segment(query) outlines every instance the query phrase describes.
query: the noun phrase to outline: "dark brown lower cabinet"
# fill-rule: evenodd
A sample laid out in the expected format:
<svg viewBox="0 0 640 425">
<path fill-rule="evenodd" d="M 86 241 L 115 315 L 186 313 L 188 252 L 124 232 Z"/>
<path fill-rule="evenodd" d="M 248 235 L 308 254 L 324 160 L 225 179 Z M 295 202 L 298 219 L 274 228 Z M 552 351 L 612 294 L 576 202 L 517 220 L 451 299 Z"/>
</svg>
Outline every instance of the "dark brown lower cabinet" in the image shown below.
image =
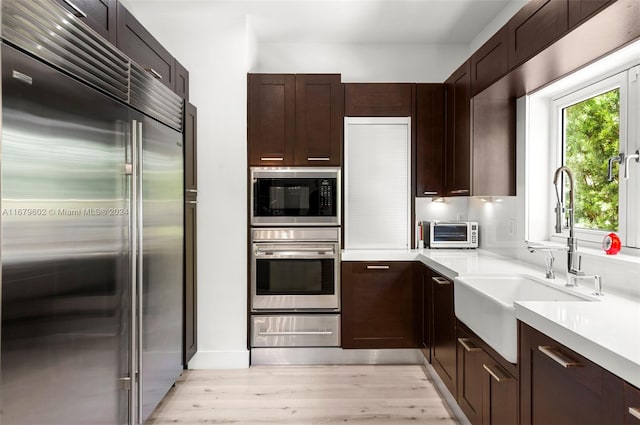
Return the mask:
<svg viewBox="0 0 640 425">
<path fill-rule="evenodd" d="M 197 351 L 197 236 L 197 202 L 195 196 L 188 196 L 185 200 L 185 220 L 184 229 L 185 233 L 184 272 L 184 316 L 183 339 L 183 365 L 186 367 L 189 361 Z"/>
<path fill-rule="evenodd" d="M 432 288 L 432 301 L 433 321 L 431 338 L 432 361 L 432 365 L 453 396 L 457 395 L 456 386 L 456 320 L 454 310 L 454 290 L 452 281 L 429 269 Z"/>
<path fill-rule="evenodd" d="M 619 424 L 624 423 L 623 415 L 624 405 L 624 384 L 622 380 L 575 352 L 536 330 L 519 321 L 520 339 L 520 401 L 522 425 L 586 425 Z"/>
<path fill-rule="evenodd" d="M 419 341 L 422 348 L 423 354 L 429 363 L 431 363 L 431 341 L 433 308 L 432 301 L 432 287 L 431 272 L 429 268 L 421 263 L 416 263 L 414 270 L 414 278 L 416 282 L 416 286 L 420 291 L 421 310 L 417 325 L 419 328 Z"/>
<path fill-rule="evenodd" d="M 518 391 L 517 366 L 509 363 L 460 322 L 456 324 L 457 336 L 457 357 L 458 361 L 457 380 L 458 386 L 457 401 L 462 411 L 473 425 L 510 425 L 518 423 Z"/>
<path fill-rule="evenodd" d="M 417 348 L 415 325 L 413 262 L 342 262 L 342 289 L 342 348 Z"/>
<path fill-rule="evenodd" d="M 625 387 L 624 391 L 625 395 L 625 404 L 623 409 L 624 417 L 624 421 L 625 425 L 636 425 L 640 424 L 640 390 L 625 382 Z"/>
</svg>

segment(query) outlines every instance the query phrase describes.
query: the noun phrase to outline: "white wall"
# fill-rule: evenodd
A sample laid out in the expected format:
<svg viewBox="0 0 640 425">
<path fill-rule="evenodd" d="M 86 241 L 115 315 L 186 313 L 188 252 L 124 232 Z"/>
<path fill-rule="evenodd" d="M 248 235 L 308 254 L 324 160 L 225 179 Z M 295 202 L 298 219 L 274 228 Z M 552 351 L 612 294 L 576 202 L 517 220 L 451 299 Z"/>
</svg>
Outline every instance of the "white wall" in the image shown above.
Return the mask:
<svg viewBox="0 0 640 425">
<path fill-rule="evenodd" d="M 132 11 L 150 31 L 190 72 L 190 100 L 198 109 L 198 352 L 189 365 L 190 368 L 248 367 L 249 357 L 246 342 L 247 280 L 246 188 L 246 80 L 247 46 L 251 43 L 246 37 L 244 16 L 230 13 L 221 5 L 201 3 L 191 8 L 183 2 L 169 2 L 136 3 Z"/>
<path fill-rule="evenodd" d="M 420 44 L 343 44 L 318 43 L 261 43 L 258 47 L 258 61 L 252 72 L 275 73 L 342 73 L 342 82 L 442 82 L 467 58 L 467 45 L 459 44 L 436 45 Z"/>
</svg>

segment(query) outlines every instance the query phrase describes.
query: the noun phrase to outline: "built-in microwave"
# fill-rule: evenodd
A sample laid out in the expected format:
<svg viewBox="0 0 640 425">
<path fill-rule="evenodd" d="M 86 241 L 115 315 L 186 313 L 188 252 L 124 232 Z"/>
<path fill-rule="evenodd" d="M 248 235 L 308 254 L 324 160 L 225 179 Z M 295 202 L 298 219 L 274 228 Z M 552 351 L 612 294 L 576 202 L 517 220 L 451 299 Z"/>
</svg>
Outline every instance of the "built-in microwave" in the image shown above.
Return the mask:
<svg viewBox="0 0 640 425">
<path fill-rule="evenodd" d="M 430 248 L 478 248 L 478 236 L 479 228 L 477 222 L 452 222 L 432 221 L 423 223 L 425 247 Z"/>
<path fill-rule="evenodd" d="M 328 167 L 305 167 L 287 168 L 255 167 L 250 170 L 251 185 L 250 194 L 251 205 L 250 220 L 252 226 L 340 226 L 340 168 Z"/>
</svg>

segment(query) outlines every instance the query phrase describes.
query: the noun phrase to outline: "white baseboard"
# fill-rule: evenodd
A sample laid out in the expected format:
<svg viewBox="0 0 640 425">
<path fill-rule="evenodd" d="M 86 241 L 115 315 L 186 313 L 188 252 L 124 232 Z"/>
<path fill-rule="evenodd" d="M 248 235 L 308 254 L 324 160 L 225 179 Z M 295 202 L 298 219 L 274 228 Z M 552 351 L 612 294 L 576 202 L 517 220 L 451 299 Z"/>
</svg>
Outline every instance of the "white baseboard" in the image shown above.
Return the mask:
<svg viewBox="0 0 640 425">
<path fill-rule="evenodd" d="M 188 363 L 188 369 L 243 369 L 249 367 L 249 350 L 239 350 L 237 351 L 198 351 Z"/>
</svg>

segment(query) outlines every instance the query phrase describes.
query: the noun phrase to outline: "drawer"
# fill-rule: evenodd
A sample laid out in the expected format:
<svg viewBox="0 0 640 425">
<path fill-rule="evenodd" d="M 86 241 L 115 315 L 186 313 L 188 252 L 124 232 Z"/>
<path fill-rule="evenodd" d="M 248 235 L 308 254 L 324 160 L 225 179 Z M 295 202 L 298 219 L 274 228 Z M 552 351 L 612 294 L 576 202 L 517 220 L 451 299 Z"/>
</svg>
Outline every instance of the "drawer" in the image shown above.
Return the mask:
<svg viewBox="0 0 640 425">
<path fill-rule="evenodd" d="M 340 314 L 316 315 L 308 315 L 276 315 L 252 316 L 252 330 L 251 347 L 335 347 L 340 346 Z"/>
</svg>

